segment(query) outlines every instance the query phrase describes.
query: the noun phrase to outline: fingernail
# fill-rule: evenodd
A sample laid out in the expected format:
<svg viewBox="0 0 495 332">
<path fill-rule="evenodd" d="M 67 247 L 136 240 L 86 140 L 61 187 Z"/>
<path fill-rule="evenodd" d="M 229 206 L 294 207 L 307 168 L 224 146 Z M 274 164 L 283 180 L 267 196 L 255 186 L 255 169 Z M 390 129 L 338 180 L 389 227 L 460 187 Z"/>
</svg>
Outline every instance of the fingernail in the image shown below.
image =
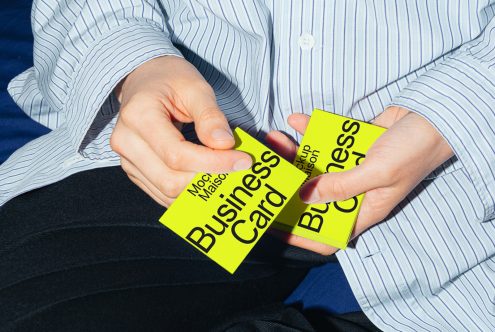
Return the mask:
<svg viewBox="0 0 495 332">
<path fill-rule="evenodd" d="M 299 193 L 301 200 L 307 204 L 311 204 L 319 201 L 320 200 L 320 196 L 318 191 L 315 186 L 310 182 L 301 188 L 301 189 Z"/>
<path fill-rule="evenodd" d="M 236 171 L 245 170 L 249 169 L 252 165 L 252 160 L 244 158 L 245 159 L 240 159 L 235 162 L 233 166 L 233 170 Z"/>
<path fill-rule="evenodd" d="M 233 139 L 233 135 L 231 131 L 230 130 L 222 129 L 214 129 L 216 130 L 212 131 L 211 136 L 214 139 L 220 141 L 231 140 Z"/>
</svg>

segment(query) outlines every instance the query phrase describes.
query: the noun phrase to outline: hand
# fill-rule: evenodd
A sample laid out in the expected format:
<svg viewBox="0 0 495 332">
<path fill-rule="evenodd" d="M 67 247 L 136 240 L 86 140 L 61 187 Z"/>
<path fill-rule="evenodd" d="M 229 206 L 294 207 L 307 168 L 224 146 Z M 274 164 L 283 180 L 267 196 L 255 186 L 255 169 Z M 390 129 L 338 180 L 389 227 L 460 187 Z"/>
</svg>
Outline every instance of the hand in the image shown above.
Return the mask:
<svg viewBox="0 0 495 332">
<path fill-rule="evenodd" d="M 351 238 L 355 237 L 370 227 L 385 219 L 395 206 L 401 202 L 424 178 L 440 165 L 453 156 L 452 150 L 446 141 L 432 125 L 424 118 L 414 113 L 398 107 L 390 107 L 374 120 L 374 124 L 384 127 L 389 128 L 372 146 L 367 152 L 365 160 L 358 166 L 348 171 L 337 173 L 329 173 L 323 174 L 307 182 L 301 189 L 299 194 L 302 200 L 307 203 L 321 203 L 345 200 L 362 193 L 366 193 Z M 332 254 L 338 249 L 290 234 L 282 234 L 276 231 L 277 235 L 283 237 L 288 243 L 327 255 Z M 293 159 L 297 148 L 292 141 L 280 132 L 270 132 L 267 137 L 267 141 L 284 156 Z M 300 114 L 294 114 L 289 117 L 289 124 L 300 133 L 304 134 L 310 117 Z"/>
<path fill-rule="evenodd" d="M 250 168 L 252 162 L 251 157 L 247 154 L 232 149 L 235 143 L 234 138 L 224 115 L 218 107 L 213 90 L 196 69 L 184 59 L 173 56 L 165 56 L 148 61 L 136 69 L 125 78 L 114 91 L 121 103 L 120 114 L 110 140 L 111 148 L 121 156 L 121 165 L 131 180 L 162 206 L 169 206 L 192 179 L 197 172 L 206 172 L 223 173 Z M 180 131 L 182 124 L 194 122 L 196 132 L 199 139 L 204 145 L 199 145 L 186 141 Z"/>
</svg>

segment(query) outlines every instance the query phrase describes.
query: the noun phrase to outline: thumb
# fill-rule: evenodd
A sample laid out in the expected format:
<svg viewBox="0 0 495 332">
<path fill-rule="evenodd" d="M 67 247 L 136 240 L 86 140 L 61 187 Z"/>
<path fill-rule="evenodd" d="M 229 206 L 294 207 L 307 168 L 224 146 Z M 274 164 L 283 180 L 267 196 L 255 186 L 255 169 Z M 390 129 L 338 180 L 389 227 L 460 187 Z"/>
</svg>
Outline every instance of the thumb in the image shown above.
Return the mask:
<svg viewBox="0 0 495 332">
<path fill-rule="evenodd" d="M 337 201 L 342 201 L 379 187 L 383 185 L 376 174 L 364 161 L 362 164 L 350 170 L 341 172 L 326 173 L 316 177 L 309 181 L 301 188 L 299 193 L 301 200 L 308 204 L 323 203 Z"/>
<path fill-rule="evenodd" d="M 192 104 L 189 108 L 193 120 L 195 125 L 195 129 L 199 139 L 204 145 L 214 149 L 229 149 L 234 147 L 235 143 L 234 137 L 224 113 L 218 107 L 213 90 L 209 87 L 204 91 L 200 91 L 196 95 Z"/>
</svg>

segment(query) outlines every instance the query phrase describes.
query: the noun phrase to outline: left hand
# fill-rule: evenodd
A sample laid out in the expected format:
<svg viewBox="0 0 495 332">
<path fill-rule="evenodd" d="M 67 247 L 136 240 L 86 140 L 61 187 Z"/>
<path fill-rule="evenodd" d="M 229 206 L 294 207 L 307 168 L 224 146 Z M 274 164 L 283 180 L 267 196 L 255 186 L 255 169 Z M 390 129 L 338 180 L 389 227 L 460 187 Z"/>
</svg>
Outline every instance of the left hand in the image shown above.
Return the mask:
<svg viewBox="0 0 495 332">
<path fill-rule="evenodd" d="M 375 119 L 374 124 L 380 126 L 389 128 L 371 147 L 368 151 L 365 159 L 359 166 L 344 172 L 323 174 L 307 182 L 301 189 L 299 193 L 302 200 L 307 203 L 322 203 L 345 200 L 362 193 L 366 193 L 351 237 L 355 237 L 370 227 L 380 222 L 429 174 L 440 165 L 453 156 L 453 151 L 447 142 L 433 126 L 421 116 L 402 108 L 396 107 L 389 107 Z M 326 255 L 334 254 L 338 249 L 294 235 L 273 231 L 271 232 L 285 239 L 290 244 Z M 298 147 L 281 132 L 273 131 L 267 135 L 267 142 L 280 154 L 291 161 L 294 157 Z M 309 121 L 309 116 L 298 114 L 292 114 L 288 120 L 289 124 L 301 134 L 304 134 Z"/>
</svg>

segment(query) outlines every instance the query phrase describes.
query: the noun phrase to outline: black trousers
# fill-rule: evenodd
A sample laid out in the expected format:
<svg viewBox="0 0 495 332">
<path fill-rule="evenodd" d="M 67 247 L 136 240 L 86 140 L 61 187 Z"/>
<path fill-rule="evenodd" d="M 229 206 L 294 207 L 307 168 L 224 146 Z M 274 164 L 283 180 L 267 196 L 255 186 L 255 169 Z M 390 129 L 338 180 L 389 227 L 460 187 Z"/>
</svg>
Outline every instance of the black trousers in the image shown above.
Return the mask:
<svg viewBox="0 0 495 332">
<path fill-rule="evenodd" d="M 261 241 L 234 275 L 229 274 L 157 222 L 164 209 L 155 203 L 130 182 L 119 167 L 82 172 L 60 182 L 19 196 L 0 208 L 0 331 L 208 331 L 212 330 L 247 331 L 302 331 L 325 330 L 365 331 L 376 330 L 362 313 L 334 316 L 323 313 L 304 313 L 297 309 L 284 307 L 282 302 L 304 277 L 310 267 L 332 259 L 286 245 L 267 235 Z"/>
</svg>

